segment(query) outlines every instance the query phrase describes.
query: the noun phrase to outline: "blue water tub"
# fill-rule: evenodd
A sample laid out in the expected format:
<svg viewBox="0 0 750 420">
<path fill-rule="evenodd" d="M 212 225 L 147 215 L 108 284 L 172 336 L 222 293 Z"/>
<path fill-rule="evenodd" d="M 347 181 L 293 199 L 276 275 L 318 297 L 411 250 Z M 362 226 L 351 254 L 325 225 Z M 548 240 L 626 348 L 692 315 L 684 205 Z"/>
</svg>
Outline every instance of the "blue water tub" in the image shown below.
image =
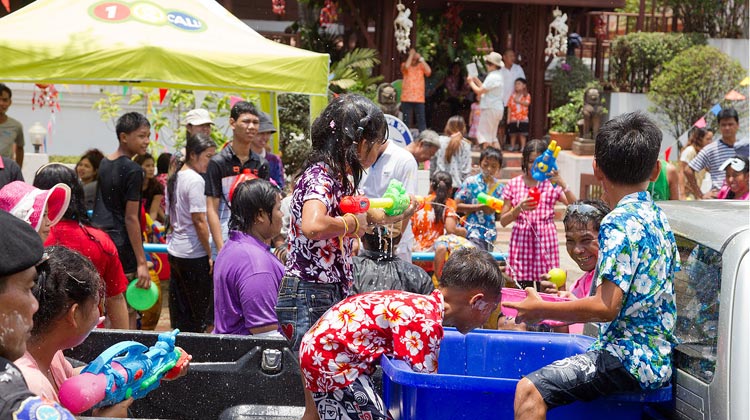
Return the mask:
<svg viewBox="0 0 750 420">
<path fill-rule="evenodd" d="M 522 376 L 560 359 L 586 351 L 593 339 L 585 336 L 565 334 L 479 330 L 463 336 L 453 328 L 447 328 L 440 352 L 438 374 L 416 374 L 404 361 L 382 358 L 384 401 L 396 420 L 512 419 L 515 388 Z M 548 414 L 548 419 L 604 418 L 611 420 L 625 420 L 640 419 L 643 408 L 647 403 L 668 401 L 672 399 L 672 388 L 669 386 L 655 391 L 627 394 L 617 394 L 590 402 L 578 402 L 551 410 Z"/>
</svg>

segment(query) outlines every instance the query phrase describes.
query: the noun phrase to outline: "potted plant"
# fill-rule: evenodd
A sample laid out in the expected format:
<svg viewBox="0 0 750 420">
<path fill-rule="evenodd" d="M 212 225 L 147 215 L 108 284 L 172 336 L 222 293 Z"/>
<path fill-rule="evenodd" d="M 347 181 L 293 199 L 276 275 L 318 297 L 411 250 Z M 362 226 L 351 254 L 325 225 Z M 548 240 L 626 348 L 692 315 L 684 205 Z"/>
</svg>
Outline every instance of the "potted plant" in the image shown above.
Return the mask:
<svg viewBox="0 0 750 420">
<path fill-rule="evenodd" d="M 580 104 L 573 100 L 563 105 L 552 110 L 548 115 L 551 121 L 550 131 L 549 129 L 550 140 L 555 140 L 560 147 L 564 150 L 568 150 L 572 148 L 573 142 L 577 136 L 578 129 L 577 124 L 579 119 L 582 106 L 582 98 Z"/>
</svg>

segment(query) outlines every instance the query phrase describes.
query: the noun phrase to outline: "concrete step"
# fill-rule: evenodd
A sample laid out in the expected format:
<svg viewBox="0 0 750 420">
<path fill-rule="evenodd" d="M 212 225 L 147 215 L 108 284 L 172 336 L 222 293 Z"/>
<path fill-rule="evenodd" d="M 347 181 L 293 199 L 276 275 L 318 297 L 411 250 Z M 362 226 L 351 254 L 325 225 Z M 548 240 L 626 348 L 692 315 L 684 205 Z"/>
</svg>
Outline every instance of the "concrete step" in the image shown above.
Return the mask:
<svg viewBox="0 0 750 420">
<path fill-rule="evenodd" d="M 506 166 L 500 170 L 500 174 L 499 178 L 504 179 L 511 179 L 518 176 L 523 174 L 522 168 L 518 167 L 508 167 Z"/>
</svg>

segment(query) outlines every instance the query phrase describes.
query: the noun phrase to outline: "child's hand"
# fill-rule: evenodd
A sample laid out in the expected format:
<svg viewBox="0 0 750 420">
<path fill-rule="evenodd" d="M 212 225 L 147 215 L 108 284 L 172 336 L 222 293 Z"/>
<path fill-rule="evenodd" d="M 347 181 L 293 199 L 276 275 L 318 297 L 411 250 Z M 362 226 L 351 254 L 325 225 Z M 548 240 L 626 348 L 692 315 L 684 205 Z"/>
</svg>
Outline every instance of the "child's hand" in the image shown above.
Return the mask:
<svg viewBox="0 0 750 420">
<path fill-rule="evenodd" d="M 523 301 L 517 302 L 502 302 L 502 305 L 509 308 L 518 310 L 518 312 L 515 318 L 515 322 L 518 323 L 535 324 L 542 320 L 542 317 L 536 313 L 536 307 L 538 303 L 543 302 L 534 288 L 528 287 L 525 290 L 528 296 Z"/>
<path fill-rule="evenodd" d="M 567 186 L 565 182 L 557 170 L 553 170 L 549 172 L 549 178 L 550 182 L 556 185 L 561 187 L 563 190 L 567 189 Z"/>
<path fill-rule="evenodd" d="M 542 293 L 552 294 L 556 294 L 558 293 L 558 289 L 556 285 L 550 281 L 549 280 L 549 275 L 545 273 L 541 277 L 540 285 Z"/>
<path fill-rule="evenodd" d="M 538 202 L 532 198 L 527 196 L 520 204 L 520 208 L 524 211 L 531 211 L 535 210 L 538 206 Z"/>
<path fill-rule="evenodd" d="M 179 371 L 173 372 L 174 368 L 168 372 L 162 379 L 168 381 L 175 380 L 188 374 L 190 360 L 192 360 L 192 355 L 186 353 L 180 346 L 175 348 L 180 350 L 182 356 L 178 361 Z"/>
</svg>

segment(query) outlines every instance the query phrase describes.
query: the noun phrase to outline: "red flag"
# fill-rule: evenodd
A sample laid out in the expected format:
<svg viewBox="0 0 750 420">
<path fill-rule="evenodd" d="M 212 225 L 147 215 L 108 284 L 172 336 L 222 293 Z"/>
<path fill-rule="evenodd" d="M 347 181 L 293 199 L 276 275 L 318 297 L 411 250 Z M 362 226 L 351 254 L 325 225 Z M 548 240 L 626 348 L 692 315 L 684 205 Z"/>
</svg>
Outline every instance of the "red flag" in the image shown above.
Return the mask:
<svg viewBox="0 0 750 420">
<path fill-rule="evenodd" d="M 3 5 L 8 13 L 10 13 L 10 0 L 1 0 Z"/>
<path fill-rule="evenodd" d="M 665 150 L 665 160 L 668 161 L 670 160 L 670 156 L 672 149 L 671 145 L 670 147 Z"/>
<path fill-rule="evenodd" d="M 159 104 L 161 105 L 166 96 L 168 92 L 168 89 L 162 88 L 160 88 L 159 91 Z"/>
</svg>

